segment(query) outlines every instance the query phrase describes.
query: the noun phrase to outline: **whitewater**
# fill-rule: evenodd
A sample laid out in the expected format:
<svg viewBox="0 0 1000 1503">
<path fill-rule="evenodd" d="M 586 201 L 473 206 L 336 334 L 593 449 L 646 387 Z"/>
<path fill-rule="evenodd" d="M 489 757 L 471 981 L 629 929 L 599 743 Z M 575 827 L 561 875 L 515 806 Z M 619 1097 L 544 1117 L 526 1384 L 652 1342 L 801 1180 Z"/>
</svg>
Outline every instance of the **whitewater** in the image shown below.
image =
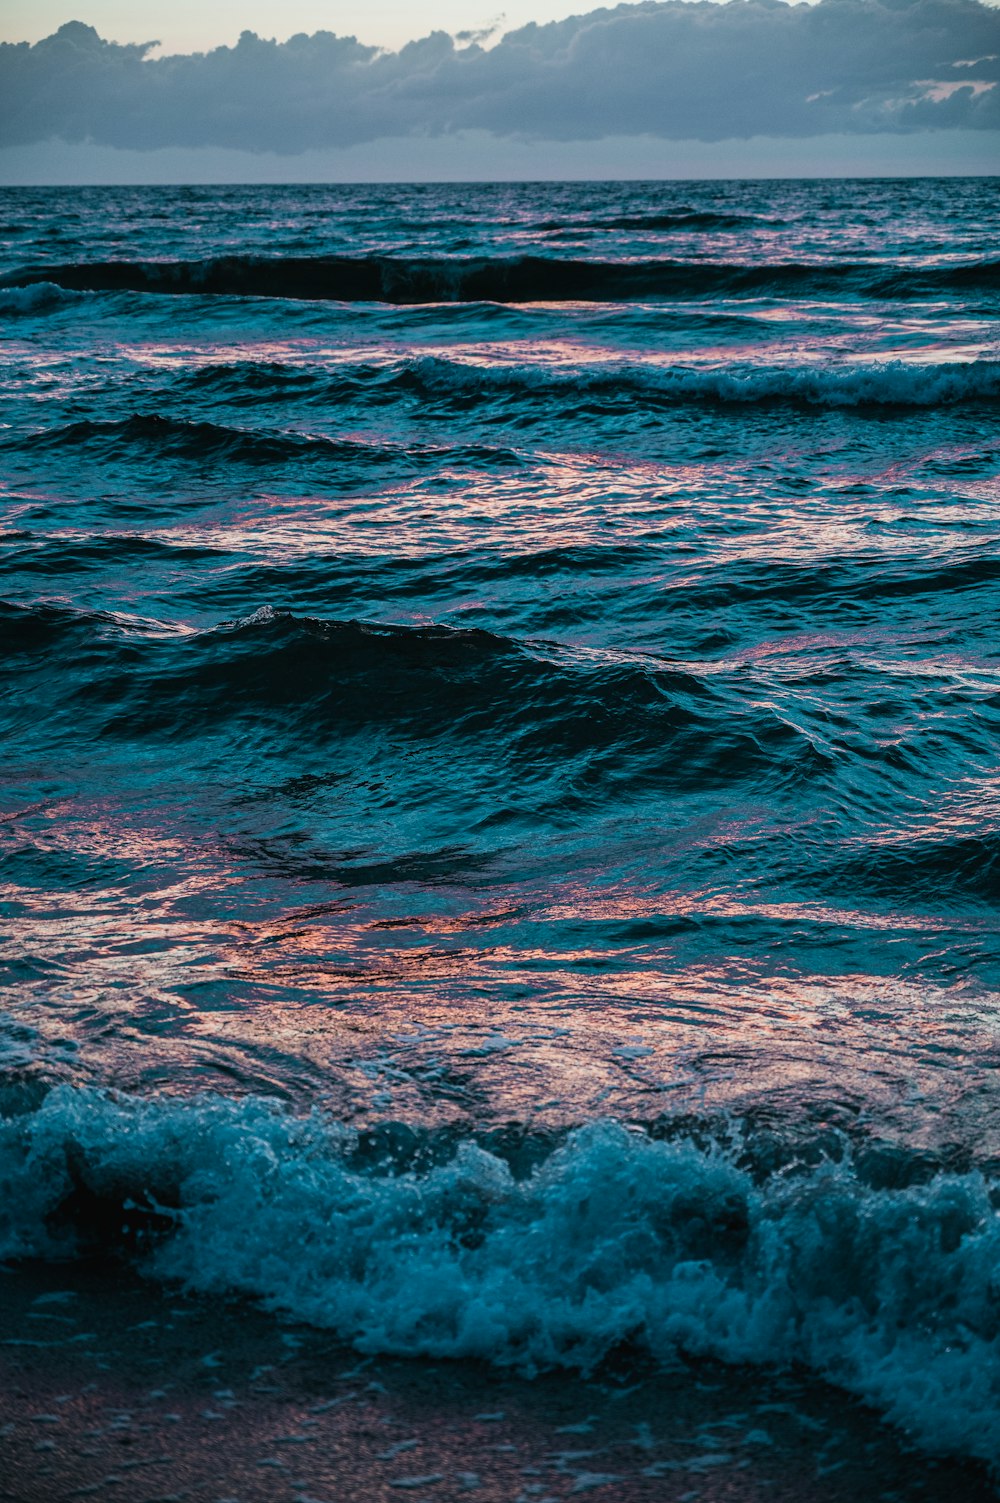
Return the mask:
<svg viewBox="0 0 1000 1503">
<path fill-rule="evenodd" d="M 294 1342 L 334 1340 L 392 1383 L 511 1383 L 540 1413 L 626 1374 L 654 1431 L 664 1392 L 703 1436 L 728 1385 L 759 1385 L 761 1413 L 875 1415 L 872 1498 L 992 1495 L 1000 1465 L 1000 262 L 996 259 L 996 180 L 10 190 L 0 192 L 3 992 L 0 1003 L 0 1259 L 36 1317 L 53 1321 L 89 1269 L 139 1277 L 130 1299 L 152 1329 L 177 1298 Z M 551 1493 L 747 1499 L 748 1442 L 681 1460 L 553 1467 Z M 816 1499 L 857 1497 L 857 1475 L 785 1440 L 769 1446 L 779 1479 L 812 1464 Z M 424 1498 L 462 1496 L 472 1472 L 429 1466 L 388 1482 Z M 3 1338 L 12 1362 L 35 1350 L 19 1325 Z"/>
</svg>

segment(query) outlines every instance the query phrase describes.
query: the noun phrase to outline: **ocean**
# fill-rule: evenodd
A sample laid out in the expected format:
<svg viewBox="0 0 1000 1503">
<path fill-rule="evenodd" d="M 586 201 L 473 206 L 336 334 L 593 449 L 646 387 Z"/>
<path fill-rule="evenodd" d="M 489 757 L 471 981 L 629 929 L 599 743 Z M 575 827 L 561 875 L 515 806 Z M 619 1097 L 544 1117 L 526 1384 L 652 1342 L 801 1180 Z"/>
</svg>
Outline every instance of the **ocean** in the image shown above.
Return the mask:
<svg viewBox="0 0 1000 1503">
<path fill-rule="evenodd" d="M 1000 1463 L 1000 276 L 997 179 L 0 190 L 3 995 L 0 999 L 0 1248 L 3 1498 L 379 1498 L 603 1499 L 988 1498 Z M 246 1418 L 279 1403 L 282 1372 L 299 1425 L 283 1452 Z M 122 1424 L 135 1438 L 132 1472 L 106 1460 Z"/>
</svg>

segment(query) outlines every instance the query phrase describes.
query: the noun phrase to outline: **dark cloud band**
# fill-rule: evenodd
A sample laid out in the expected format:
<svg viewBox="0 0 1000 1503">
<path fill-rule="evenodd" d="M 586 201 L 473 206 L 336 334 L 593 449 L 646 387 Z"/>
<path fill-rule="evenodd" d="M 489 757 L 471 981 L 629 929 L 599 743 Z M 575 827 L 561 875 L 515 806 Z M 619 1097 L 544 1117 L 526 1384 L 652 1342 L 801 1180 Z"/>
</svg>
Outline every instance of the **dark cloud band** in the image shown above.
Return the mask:
<svg viewBox="0 0 1000 1503">
<path fill-rule="evenodd" d="M 277 44 L 245 31 L 235 46 L 196 55 L 148 58 L 152 45 L 106 43 L 92 28 L 74 21 L 40 43 L 0 45 L 0 145 L 22 145 L 52 138 L 134 148 L 213 146 L 290 153 L 406 135 L 437 135 L 476 128 L 500 135 L 571 141 L 632 134 L 710 141 L 736 137 L 1000 127 L 1000 10 L 973 0 L 822 0 L 816 5 L 787 5 L 778 0 L 733 0 L 730 4 L 645 1 L 511 32 L 490 50 L 436 33 L 391 53 L 323 32 Z"/>
</svg>

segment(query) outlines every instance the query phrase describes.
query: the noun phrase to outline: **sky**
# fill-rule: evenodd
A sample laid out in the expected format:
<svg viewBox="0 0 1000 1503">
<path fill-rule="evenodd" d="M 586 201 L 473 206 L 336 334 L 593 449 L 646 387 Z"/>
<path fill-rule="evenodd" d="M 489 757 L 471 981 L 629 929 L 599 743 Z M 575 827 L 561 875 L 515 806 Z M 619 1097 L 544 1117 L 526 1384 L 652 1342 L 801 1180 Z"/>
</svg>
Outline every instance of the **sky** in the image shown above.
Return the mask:
<svg viewBox="0 0 1000 1503">
<path fill-rule="evenodd" d="M 70 22 L 51 0 L 33 0 L 30 18 L 22 0 L 4 0 L 5 41 L 0 40 L 0 182 L 325 180 L 616 176 L 742 176 L 1000 172 L 1000 8 L 974 0 L 827 0 L 789 6 L 781 0 L 659 0 L 573 11 L 553 0 L 527 0 L 497 28 L 497 14 L 456 0 L 430 0 L 427 8 L 390 2 L 233 0 L 201 9 L 181 0 L 170 9 L 97 0 Z"/>
<path fill-rule="evenodd" d="M 122 42 L 157 39 L 164 53 L 202 51 L 235 41 L 242 29 L 284 42 L 294 34 L 327 30 L 393 49 L 437 29 L 455 33 L 511 30 L 526 23 L 559 20 L 590 7 L 572 0 L 420 0 L 291 0 L 279 4 L 274 0 L 183 0 L 137 5 L 134 0 L 81 0 L 86 15 L 68 9 L 65 0 L 5 0 L 0 10 L 0 41 L 37 41 L 55 32 L 66 20 L 84 19 L 108 39 Z"/>
</svg>

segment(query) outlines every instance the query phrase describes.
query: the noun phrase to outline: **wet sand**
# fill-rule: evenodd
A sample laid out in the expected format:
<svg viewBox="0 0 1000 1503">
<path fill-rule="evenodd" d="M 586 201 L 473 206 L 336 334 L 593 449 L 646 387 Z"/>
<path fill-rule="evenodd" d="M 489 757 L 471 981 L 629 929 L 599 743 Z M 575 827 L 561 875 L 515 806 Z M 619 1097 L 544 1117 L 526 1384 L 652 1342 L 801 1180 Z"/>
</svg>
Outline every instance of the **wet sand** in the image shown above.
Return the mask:
<svg viewBox="0 0 1000 1503">
<path fill-rule="evenodd" d="M 658 1377 L 625 1355 L 590 1379 L 558 1375 L 531 1380 L 473 1364 L 365 1358 L 311 1328 L 287 1325 L 244 1304 L 195 1300 L 148 1285 L 123 1266 L 79 1265 L 9 1268 L 0 1278 L 0 1497 L 10 1503 L 49 1503 L 88 1498 L 125 1503 L 401 1503 L 475 1499 L 482 1503 L 548 1503 L 585 1494 L 606 1503 L 863 1503 L 869 1500 L 985 1501 L 998 1495 L 980 1468 L 922 1457 L 859 1405 L 810 1380 L 698 1363 Z"/>
</svg>

